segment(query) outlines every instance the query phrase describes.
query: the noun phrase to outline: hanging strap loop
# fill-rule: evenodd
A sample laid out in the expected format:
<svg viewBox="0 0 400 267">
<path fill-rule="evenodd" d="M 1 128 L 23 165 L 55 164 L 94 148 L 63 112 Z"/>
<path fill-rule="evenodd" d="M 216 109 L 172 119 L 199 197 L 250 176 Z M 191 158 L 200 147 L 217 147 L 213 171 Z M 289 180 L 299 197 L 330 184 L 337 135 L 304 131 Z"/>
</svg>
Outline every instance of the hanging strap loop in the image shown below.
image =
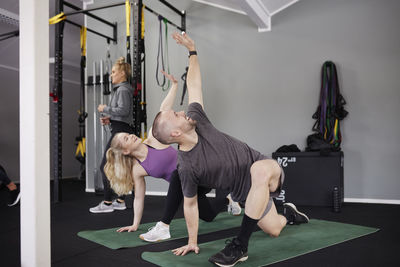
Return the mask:
<svg viewBox="0 0 400 267">
<path fill-rule="evenodd" d="M 164 18 L 163 20 L 165 28 L 165 60 L 167 67 L 167 74 L 170 74 L 169 55 L 168 50 L 169 52 L 168 45 L 168 20 Z M 162 90 L 164 91 L 168 90 L 171 84 L 171 82 L 168 78 L 167 83 L 168 84 L 164 87 L 163 85 Z"/>
<path fill-rule="evenodd" d="M 159 36 L 158 49 L 157 58 L 156 77 L 157 85 L 163 88 L 166 82 L 166 79 L 164 75 L 162 76 L 163 78 L 162 82 L 160 84 L 159 76 L 160 58 L 161 56 L 161 66 L 162 70 L 165 70 L 164 61 L 163 50 L 162 39 L 162 22 L 161 22 L 163 18 L 162 16 L 158 16 L 159 24 Z"/>
</svg>

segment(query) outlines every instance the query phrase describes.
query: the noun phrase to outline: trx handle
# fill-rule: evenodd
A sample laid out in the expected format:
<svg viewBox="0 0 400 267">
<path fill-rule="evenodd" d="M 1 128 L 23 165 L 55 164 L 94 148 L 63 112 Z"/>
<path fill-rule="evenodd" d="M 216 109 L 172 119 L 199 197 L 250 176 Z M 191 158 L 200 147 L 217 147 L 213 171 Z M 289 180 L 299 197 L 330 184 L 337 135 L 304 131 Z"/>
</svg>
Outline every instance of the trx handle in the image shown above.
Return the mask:
<svg viewBox="0 0 400 267">
<path fill-rule="evenodd" d="M 145 28 L 145 24 L 144 13 L 145 5 L 142 6 L 142 10 L 141 25 L 141 39 L 144 39 Z"/>
<path fill-rule="evenodd" d="M 83 26 L 82 26 L 80 30 L 80 38 L 81 52 L 81 56 L 86 56 L 86 46 L 87 28 Z"/>
<path fill-rule="evenodd" d="M 126 22 L 126 36 L 129 37 L 130 37 L 130 22 L 131 8 L 129 0 L 126 0 L 125 3 Z"/>
<path fill-rule="evenodd" d="M 65 12 L 62 12 L 58 14 L 49 19 L 49 24 L 54 25 L 52 24 L 56 24 L 66 19 L 67 18 L 65 14 L 63 13 Z"/>
<path fill-rule="evenodd" d="M 85 137 L 80 137 L 75 139 L 78 143 L 77 142 L 77 147 L 75 153 L 75 157 L 81 164 L 85 164 L 86 148 L 86 142 Z"/>
</svg>

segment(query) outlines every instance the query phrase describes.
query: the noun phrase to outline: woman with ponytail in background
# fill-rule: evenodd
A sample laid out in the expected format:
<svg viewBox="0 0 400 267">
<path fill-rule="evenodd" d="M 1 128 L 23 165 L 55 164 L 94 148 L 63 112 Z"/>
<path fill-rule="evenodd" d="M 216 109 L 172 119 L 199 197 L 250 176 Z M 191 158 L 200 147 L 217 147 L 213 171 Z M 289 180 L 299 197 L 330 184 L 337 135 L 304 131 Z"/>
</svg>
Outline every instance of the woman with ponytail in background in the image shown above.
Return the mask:
<svg viewBox="0 0 400 267">
<path fill-rule="evenodd" d="M 115 210 L 122 210 L 126 209 L 123 195 L 112 201 L 113 193 L 110 184 L 104 172 L 104 168 L 106 161 L 106 151 L 110 148 L 111 141 L 116 134 L 122 132 L 133 133 L 134 131 L 130 124 L 133 122 L 133 90 L 131 86 L 128 82 L 128 80 L 131 75 L 131 65 L 125 62 L 125 58 L 120 57 L 112 67 L 111 79 L 113 86 L 112 94 L 109 105 L 100 104 L 98 107 L 98 111 L 102 114 L 100 120 L 102 125 L 110 125 L 112 136 L 107 144 L 100 167 L 100 174 L 101 172 L 104 188 L 104 200 L 94 207 L 90 208 L 90 212 L 95 213 L 105 213 L 112 212 Z"/>
</svg>

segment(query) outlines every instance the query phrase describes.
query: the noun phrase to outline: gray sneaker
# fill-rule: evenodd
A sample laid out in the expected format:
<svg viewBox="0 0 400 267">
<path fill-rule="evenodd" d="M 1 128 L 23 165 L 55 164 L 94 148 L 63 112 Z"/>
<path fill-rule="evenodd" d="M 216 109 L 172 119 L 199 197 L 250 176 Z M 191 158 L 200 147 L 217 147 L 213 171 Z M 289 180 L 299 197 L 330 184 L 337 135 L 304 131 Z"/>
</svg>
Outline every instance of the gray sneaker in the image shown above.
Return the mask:
<svg viewBox="0 0 400 267">
<path fill-rule="evenodd" d="M 114 209 L 113 205 L 106 205 L 103 200 L 96 206 L 89 209 L 90 212 L 93 213 L 109 213 L 114 211 Z"/>
<path fill-rule="evenodd" d="M 242 208 L 240 206 L 238 202 L 236 202 L 232 201 L 229 205 L 228 203 L 228 213 L 233 214 L 231 215 L 237 216 L 241 214 L 241 212 Z"/>
<path fill-rule="evenodd" d="M 114 210 L 125 210 L 126 208 L 125 202 L 120 203 L 116 200 L 115 199 L 112 203 L 112 208 L 113 206 Z"/>
</svg>

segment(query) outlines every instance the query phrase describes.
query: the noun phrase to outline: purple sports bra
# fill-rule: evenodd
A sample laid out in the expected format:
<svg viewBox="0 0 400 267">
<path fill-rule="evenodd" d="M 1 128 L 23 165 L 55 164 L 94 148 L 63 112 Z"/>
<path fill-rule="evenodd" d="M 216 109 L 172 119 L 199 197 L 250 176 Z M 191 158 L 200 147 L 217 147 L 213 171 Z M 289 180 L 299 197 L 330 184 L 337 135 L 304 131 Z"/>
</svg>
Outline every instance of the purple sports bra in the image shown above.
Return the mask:
<svg viewBox="0 0 400 267">
<path fill-rule="evenodd" d="M 149 176 L 152 176 L 158 178 L 162 178 L 169 182 L 171 178 L 172 173 L 176 170 L 177 164 L 177 152 L 174 148 L 170 146 L 167 148 L 159 150 L 147 145 L 148 149 L 148 153 L 146 159 L 142 162 L 139 161 L 139 164 L 145 169 Z"/>
</svg>

